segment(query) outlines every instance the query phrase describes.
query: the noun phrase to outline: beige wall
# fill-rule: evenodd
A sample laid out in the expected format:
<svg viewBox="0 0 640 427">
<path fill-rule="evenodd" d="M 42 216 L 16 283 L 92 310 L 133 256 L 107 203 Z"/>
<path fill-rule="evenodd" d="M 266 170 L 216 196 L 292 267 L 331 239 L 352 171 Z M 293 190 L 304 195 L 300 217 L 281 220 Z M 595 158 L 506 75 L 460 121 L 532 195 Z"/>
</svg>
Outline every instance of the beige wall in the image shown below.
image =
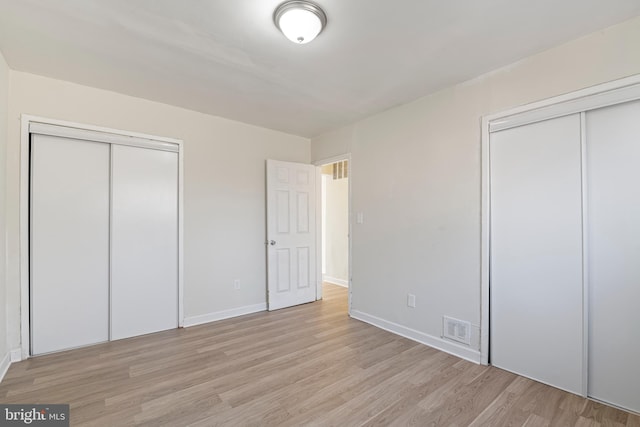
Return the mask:
<svg viewBox="0 0 640 427">
<path fill-rule="evenodd" d="M 352 213 L 363 212 L 364 224 L 354 224 L 352 232 L 352 309 L 413 330 L 419 335 L 439 340 L 443 314 L 473 323 L 472 349 L 479 350 L 480 293 L 481 116 L 597 84 L 640 73 L 640 17 L 528 58 L 502 69 L 312 139 L 312 162 L 350 152 L 352 161 Z M 416 309 L 406 307 L 407 293 L 416 294 Z M 384 173 L 380 173 L 380 165 L 385 165 Z"/>
<path fill-rule="evenodd" d="M 8 105 L 9 75 L 10 71 L 1 53 L 0 54 L 0 364 L 8 354 L 7 329 L 7 311 L 6 296 L 7 292 L 6 283 L 6 242 L 5 205 L 6 183 L 5 164 L 8 132 L 7 131 Z"/>
<path fill-rule="evenodd" d="M 186 317 L 209 314 L 266 302 L 265 221 L 265 160 L 269 158 L 287 161 L 309 162 L 309 143 L 307 139 L 141 99 L 21 72 L 11 71 L 9 107 L 9 135 L 7 152 L 8 291 L 10 348 L 19 347 L 19 312 L 20 308 L 19 283 L 19 197 L 20 157 L 20 115 L 24 113 L 39 116 L 175 138 L 184 140 L 185 169 L 184 186 L 185 226 L 184 245 L 184 292 Z M 240 279 L 241 290 L 234 290 L 234 279 Z"/>
<path fill-rule="evenodd" d="M 325 195 L 325 243 L 324 247 L 325 265 L 325 275 L 330 281 L 336 279 L 343 282 L 347 282 L 348 274 L 348 178 L 334 180 L 331 175 L 326 176 Z"/>
</svg>

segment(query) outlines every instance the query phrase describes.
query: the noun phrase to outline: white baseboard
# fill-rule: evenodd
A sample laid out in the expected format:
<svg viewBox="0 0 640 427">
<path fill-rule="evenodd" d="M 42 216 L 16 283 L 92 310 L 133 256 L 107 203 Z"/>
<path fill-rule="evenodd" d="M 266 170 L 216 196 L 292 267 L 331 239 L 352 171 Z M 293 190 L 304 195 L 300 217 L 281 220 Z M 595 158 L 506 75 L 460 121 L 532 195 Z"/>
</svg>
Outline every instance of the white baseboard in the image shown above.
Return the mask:
<svg viewBox="0 0 640 427">
<path fill-rule="evenodd" d="M 477 364 L 481 364 L 481 355 L 480 351 L 474 350 L 425 333 L 397 324 L 357 310 L 351 310 L 351 317 L 357 319 L 393 333 L 418 342 Z"/>
<path fill-rule="evenodd" d="M 344 287 L 348 287 L 348 281 L 343 279 L 340 279 L 325 275 L 323 275 L 323 281 L 326 282 L 340 286 Z"/>
<path fill-rule="evenodd" d="M 267 310 L 266 302 L 263 303 L 240 307 L 196 316 L 188 317 L 184 318 L 184 327 L 189 327 L 216 321 L 235 317 L 258 312 Z"/>
<path fill-rule="evenodd" d="M 0 362 L 0 382 L 2 381 L 8 370 L 11 364 L 11 353 L 7 352 L 4 356 Z"/>
</svg>

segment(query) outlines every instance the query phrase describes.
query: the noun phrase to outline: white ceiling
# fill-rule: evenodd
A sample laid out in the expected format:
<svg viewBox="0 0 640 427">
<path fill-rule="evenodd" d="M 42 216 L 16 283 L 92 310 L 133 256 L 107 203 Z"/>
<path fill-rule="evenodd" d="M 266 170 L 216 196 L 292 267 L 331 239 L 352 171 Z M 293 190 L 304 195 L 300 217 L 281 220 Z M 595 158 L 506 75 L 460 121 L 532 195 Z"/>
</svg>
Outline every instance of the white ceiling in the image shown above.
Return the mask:
<svg viewBox="0 0 640 427">
<path fill-rule="evenodd" d="M 328 26 L 316 40 L 303 46 L 291 43 L 273 26 L 272 13 L 281 0 L 0 0 L 0 48 L 11 68 L 158 101 L 285 132 L 310 137 L 460 82 L 585 34 L 640 15 L 640 0 L 316 0 L 328 14 Z"/>
</svg>

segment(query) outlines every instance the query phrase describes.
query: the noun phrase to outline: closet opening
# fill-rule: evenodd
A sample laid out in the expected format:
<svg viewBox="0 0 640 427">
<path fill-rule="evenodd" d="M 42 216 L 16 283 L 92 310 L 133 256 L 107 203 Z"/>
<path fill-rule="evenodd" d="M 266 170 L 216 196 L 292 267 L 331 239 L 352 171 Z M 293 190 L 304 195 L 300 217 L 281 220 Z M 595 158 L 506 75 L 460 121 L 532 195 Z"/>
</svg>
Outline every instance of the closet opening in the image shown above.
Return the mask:
<svg viewBox="0 0 640 427">
<path fill-rule="evenodd" d="M 182 141 L 142 134 L 23 115 L 21 142 L 21 204 L 20 208 L 21 276 L 21 358 L 43 354 L 179 327 L 183 325 L 182 254 L 182 178 L 183 174 Z"/>
<path fill-rule="evenodd" d="M 631 411 L 640 412 L 640 368 L 631 355 L 640 354 L 640 342 L 633 340 L 640 317 L 635 302 L 640 300 L 640 270 L 634 256 L 640 249 L 640 195 L 634 185 L 640 178 L 640 79 L 637 75 L 483 118 L 482 297 L 482 360 L 498 367 L 582 396 Z"/>
</svg>

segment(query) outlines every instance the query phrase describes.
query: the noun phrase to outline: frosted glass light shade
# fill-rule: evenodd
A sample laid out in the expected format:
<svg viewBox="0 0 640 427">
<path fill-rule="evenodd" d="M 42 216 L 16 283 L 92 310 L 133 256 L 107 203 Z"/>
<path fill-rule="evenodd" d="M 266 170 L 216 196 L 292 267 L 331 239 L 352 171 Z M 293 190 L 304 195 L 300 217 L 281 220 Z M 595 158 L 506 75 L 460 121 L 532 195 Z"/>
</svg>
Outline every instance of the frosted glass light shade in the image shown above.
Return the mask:
<svg viewBox="0 0 640 427">
<path fill-rule="evenodd" d="M 315 4 L 304 1 L 290 1 L 282 4 L 277 8 L 274 14 L 274 20 L 276 25 L 288 39 L 297 44 L 304 44 L 313 40 L 323 29 L 326 23 L 326 16 L 322 10 Z"/>
</svg>

